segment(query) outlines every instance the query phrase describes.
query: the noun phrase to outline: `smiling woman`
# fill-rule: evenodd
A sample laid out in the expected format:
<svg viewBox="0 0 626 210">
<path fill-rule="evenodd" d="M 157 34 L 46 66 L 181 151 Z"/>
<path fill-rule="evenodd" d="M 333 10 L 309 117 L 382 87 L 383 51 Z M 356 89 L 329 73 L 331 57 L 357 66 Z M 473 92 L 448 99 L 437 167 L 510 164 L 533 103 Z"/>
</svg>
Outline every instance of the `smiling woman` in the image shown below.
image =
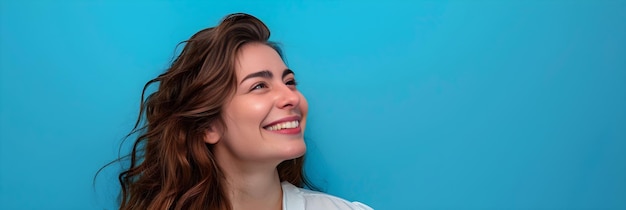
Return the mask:
<svg viewBox="0 0 626 210">
<path fill-rule="evenodd" d="M 268 41 L 270 33 L 267 27 L 255 17 L 245 14 L 233 14 L 226 16 L 218 26 L 201 30 L 186 41 L 185 47 L 166 72 L 147 83 L 146 87 L 155 83 L 159 84 L 158 90 L 150 95 L 142 103 L 139 119 L 133 131 L 141 133 L 135 143 L 131 154 L 130 167 L 119 176 L 122 189 L 120 209 L 299 209 L 372 209 L 366 205 L 356 202 L 350 202 L 330 195 L 300 188 L 309 185 L 303 171 L 303 160 L 306 147 L 303 137 L 308 111 L 307 101 L 296 87 L 295 73 L 287 67 L 283 61 L 280 49 L 273 43 Z"/>
</svg>

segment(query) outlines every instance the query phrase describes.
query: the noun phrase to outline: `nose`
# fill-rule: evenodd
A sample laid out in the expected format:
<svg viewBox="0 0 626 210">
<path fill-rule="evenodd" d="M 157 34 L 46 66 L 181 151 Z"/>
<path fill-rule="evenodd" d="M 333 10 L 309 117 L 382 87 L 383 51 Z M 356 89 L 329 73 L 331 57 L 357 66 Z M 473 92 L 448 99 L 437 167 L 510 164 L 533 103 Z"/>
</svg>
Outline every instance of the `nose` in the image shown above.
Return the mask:
<svg viewBox="0 0 626 210">
<path fill-rule="evenodd" d="M 277 98 L 276 103 L 277 107 L 282 109 L 287 108 L 293 108 L 298 106 L 300 102 L 300 96 L 297 90 L 293 89 L 286 85 L 281 85 L 277 90 Z"/>
</svg>

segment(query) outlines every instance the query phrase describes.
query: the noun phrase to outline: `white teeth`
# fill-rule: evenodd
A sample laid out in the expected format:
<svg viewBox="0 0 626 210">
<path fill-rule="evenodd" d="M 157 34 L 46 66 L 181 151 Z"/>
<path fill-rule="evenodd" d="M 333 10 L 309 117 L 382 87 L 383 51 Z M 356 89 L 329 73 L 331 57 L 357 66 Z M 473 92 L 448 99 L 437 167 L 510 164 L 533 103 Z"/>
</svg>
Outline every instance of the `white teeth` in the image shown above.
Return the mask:
<svg viewBox="0 0 626 210">
<path fill-rule="evenodd" d="M 268 130 L 272 131 L 284 129 L 291 128 L 297 128 L 299 126 L 299 122 L 297 121 L 292 121 L 288 122 L 285 122 L 274 125 L 266 128 Z"/>
</svg>

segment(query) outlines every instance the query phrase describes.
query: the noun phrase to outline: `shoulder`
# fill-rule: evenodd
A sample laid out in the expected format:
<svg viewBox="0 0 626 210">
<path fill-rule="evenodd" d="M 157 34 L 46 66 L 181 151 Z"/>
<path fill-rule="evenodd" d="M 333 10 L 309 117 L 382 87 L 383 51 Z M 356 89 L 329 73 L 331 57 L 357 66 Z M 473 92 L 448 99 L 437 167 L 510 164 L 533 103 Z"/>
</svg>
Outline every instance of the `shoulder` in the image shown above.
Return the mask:
<svg viewBox="0 0 626 210">
<path fill-rule="evenodd" d="M 284 200 L 283 203 L 287 210 L 296 209 L 310 209 L 339 210 L 372 210 L 372 208 L 362 203 L 358 202 L 351 202 L 341 198 L 331 195 L 320 192 L 313 191 L 305 189 L 299 188 L 289 183 L 285 182 L 281 185 L 283 185 Z"/>
<path fill-rule="evenodd" d="M 341 198 L 331 195 L 319 192 L 299 188 L 305 200 L 307 209 L 330 209 L 353 210 L 370 210 L 373 209 L 366 205 L 359 202 L 351 202 Z"/>
</svg>

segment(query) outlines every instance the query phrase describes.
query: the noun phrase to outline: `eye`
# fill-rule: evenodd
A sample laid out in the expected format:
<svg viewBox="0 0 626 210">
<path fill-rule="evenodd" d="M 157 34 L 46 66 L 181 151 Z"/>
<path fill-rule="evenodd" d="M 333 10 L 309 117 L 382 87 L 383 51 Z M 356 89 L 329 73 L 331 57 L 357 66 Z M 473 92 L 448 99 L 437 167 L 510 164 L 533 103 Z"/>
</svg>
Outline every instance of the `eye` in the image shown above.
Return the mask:
<svg viewBox="0 0 626 210">
<path fill-rule="evenodd" d="M 296 83 L 295 79 L 291 79 L 285 82 L 285 84 L 289 86 L 295 86 L 297 85 L 297 81 Z"/>
<path fill-rule="evenodd" d="M 251 89 L 251 91 L 259 89 L 267 88 L 267 85 L 264 83 L 258 83 L 254 85 Z"/>
</svg>

